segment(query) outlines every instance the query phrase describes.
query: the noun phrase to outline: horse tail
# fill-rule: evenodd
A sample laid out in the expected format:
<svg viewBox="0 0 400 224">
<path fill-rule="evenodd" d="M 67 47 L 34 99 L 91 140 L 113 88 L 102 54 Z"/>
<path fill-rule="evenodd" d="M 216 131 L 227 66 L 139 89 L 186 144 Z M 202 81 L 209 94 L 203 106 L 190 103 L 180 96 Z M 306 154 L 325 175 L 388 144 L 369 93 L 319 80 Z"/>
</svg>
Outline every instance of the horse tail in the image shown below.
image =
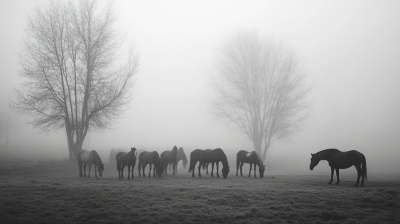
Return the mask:
<svg viewBox="0 0 400 224">
<path fill-rule="evenodd" d="M 79 170 L 79 177 L 82 177 L 83 176 L 82 167 L 82 162 L 81 155 L 82 151 L 78 149 L 77 152 L 77 158 Z"/>
<path fill-rule="evenodd" d="M 239 167 L 239 154 L 241 153 L 237 153 L 236 162 L 236 168 L 238 171 Z"/>
<path fill-rule="evenodd" d="M 365 157 L 363 154 L 362 169 L 363 175 L 365 175 L 365 179 L 367 179 L 367 166 Z"/>
<path fill-rule="evenodd" d="M 192 163 L 193 163 L 194 158 L 193 157 L 193 151 L 190 155 L 189 168 L 188 172 L 192 172 L 194 168 Z"/>
<path fill-rule="evenodd" d="M 120 171 L 121 165 L 119 161 L 118 160 L 119 157 L 121 153 L 117 153 L 116 156 L 116 158 L 117 170 Z"/>
<path fill-rule="evenodd" d="M 140 173 L 140 171 L 142 163 L 142 158 L 139 154 L 138 165 L 139 175 Z"/>
</svg>

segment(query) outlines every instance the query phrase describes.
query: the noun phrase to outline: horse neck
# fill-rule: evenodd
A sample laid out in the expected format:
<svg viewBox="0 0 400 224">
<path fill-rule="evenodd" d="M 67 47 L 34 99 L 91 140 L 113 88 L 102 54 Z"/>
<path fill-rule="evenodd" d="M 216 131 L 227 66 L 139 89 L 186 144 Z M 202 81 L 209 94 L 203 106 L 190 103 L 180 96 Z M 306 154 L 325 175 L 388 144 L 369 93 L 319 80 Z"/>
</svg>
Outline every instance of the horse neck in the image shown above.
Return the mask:
<svg viewBox="0 0 400 224">
<path fill-rule="evenodd" d="M 101 159 L 97 152 L 96 151 L 94 157 L 95 155 L 95 164 L 97 165 L 101 165 L 102 163 Z"/>
<path fill-rule="evenodd" d="M 221 161 L 223 165 L 223 167 L 228 167 L 229 166 L 228 163 L 226 155 L 223 153 L 222 152 L 222 156 Z"/>
<path fill-rule="evenodd" d="M 187 160 L 186 156 L 183 150 L 179 150 L 181 151 L 178 151 L 178 160 L 188 161 Z"/>
<path fill-rule="evenodd" d="M 256 163 L 259 167 L 263 167 L 263 163 L 259 155 L 257 154 L 259 153 L 254 152 L 254 153 L 256 156 Z"/>
<path fill-rule="evenodd" d="M 327 150 L 323 150 L 315 154 L 319 159 L 320 160 L 328 160 L 331 155 L 336 152 L 338 151 L 335 149 L 325 149 Z"/>
</svg>

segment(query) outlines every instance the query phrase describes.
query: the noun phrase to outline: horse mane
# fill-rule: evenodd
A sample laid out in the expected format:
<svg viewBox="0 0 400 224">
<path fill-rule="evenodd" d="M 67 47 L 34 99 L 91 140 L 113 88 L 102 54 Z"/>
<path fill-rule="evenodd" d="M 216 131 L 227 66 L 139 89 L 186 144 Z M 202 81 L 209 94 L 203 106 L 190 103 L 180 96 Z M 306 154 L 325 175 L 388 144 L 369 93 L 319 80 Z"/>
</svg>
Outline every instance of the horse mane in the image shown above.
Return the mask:
<svg viewBox="0 0 400 224">
<path fill-rule="evenodd" d="M 181 158 L 184 162 L 186 160 L 187 162 L 187 158 L 183 148 L 181 146 L 178 150 L 178 159 Z"/>
<path fill-rule="evenodd" d="M 99 165 L 98 166 L 103 164 L 101 159 L 98 153 L 96 152 L 98 151 L 92 150 L 91 153 L 94 153 L 95 159 L 97 164 L 95 165 Z"/>
<path fill-rule="evenodd" d="M 333 153 L 342 152 L 339 150 L 334 148 L 330 148 L 328 149 L 322 150 L 314 154 L 316 156 L 320 159 L 318 160 L 327 160 Z"/>
<path fill-rule="evenodd" d="M 256 155 L 257 160 L 258 158 L 259 164 L 257 164 L 261 167 L 263 167 L 263 162 L 259 155 L 256 151 L 255 151 L 252 152 Z"/>
<path fill-rule="evenodd" d="M 214 149 L 214 150 L 222 154 L 223 155 L 221 161 L 224 167 L 229 165 L 228 164 L 228 163 L 226 155 L 222 149 L 221 148 L 218 148 Z"/>
</svg>

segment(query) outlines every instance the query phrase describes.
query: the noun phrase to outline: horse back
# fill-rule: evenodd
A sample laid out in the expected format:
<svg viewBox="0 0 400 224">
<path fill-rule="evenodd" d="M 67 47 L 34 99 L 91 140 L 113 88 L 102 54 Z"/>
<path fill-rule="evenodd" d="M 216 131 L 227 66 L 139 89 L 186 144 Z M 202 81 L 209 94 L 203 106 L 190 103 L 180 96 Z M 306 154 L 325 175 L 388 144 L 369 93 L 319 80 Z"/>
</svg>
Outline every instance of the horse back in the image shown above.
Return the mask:
<svg viewBox="0 0 400 224">
<path fill-rule="evenodd" d="M 328 161 L 330 166 L 334 168 L 345 169 L 346 169 L 354 165 L 356 165 L 361 164 L 362 160 L 359 160 L 359 154 L 363 155 L 362 154 L 354 150 L 350 151 L 344 152 L 342 152 L 341 151 L 334 153 L 329 157 Z"/>
</svg>

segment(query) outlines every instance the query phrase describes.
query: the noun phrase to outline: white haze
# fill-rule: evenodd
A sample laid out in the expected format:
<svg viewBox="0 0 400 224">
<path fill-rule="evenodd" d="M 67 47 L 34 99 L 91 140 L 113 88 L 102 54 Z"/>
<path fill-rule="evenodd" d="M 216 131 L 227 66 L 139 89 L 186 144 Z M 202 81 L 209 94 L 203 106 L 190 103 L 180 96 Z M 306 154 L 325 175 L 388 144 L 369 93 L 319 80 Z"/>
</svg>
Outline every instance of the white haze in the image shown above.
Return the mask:
<svg viewBox="0 0 400 224">
<path fill-rule="evenodd" d="M 115 1 L 115 7 L 120 17 L 117 25 L 126 32 L 127 43 L 134 42 L 140 54 L 140 63 L 130 107 L 111 130 L 90 134 L 90 144 L 86 143 L 87 148 L 98 150 L 106 161 L 110 148 L 128 149 L 134 146 L 140 149 L 164 151 L 172 149 L 174 145 L 185 148 L 187 156 L 193 149 L 222 147 L 232 158 L 239 149 L 252 150 L 252 143 L 243 134 L 222 126 L 210 115 L 209 99 L 213 96 L 209 87 L 210 76 L 215 74 L 214 66 L 218 49 L 237 30 L 257 30 L 260 34 L 272 36 L 294 49 L 308 74 L 307 80 L 313 87 L 309 100 L 311 105 L 309 118 L 291 141 L 274 144 L 267 153 L 267 169 L 284 172 L 308 172 L 310 153 L 332 147 L 345 151 L 354 149 L 366 154 L 369 173 L 389 172 L 399 174 L 400 118 L 400 1 L 177 1 Z M 13 98 L 13 88 L 18 87 L 18 54 L 27 13 L 32 13 L 36 3 L 32 1 L 0 1 L 0 103 L 3 114 L 7 111 L 7 100 Z M 10 144 L 15 153 L 40 149 L 52 150 L 53 157 L 67 158 L 66 136 L 62 129 L 57 133 L 40 133 L 24 123 L 27 119 L 15 115 L 11 131 Z M 316 170 L 328 171 L 327 163 L 321 163 Z M 4 149 L 5 139 L 3 134 L 0 139 L 0 144 Z M 37 1 L 40 6 L 47 1 Z M 231 161 L 231 170 L 236 165 Z"/>
</svg>

